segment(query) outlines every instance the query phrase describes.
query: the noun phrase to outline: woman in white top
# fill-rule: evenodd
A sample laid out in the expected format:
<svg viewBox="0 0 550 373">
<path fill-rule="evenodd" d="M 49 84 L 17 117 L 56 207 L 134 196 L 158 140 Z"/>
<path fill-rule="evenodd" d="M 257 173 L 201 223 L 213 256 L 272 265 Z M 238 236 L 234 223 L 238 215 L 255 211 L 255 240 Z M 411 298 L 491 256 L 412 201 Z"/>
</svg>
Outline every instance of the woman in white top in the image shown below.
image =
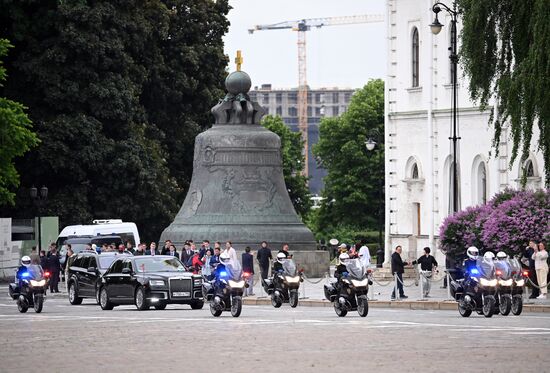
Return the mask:
<svg viewBox="0 0 550 373">
<path fill-rule="evenodd" d="M 547 288 L 547 280 L 548 272 L 549 268 L 547 262 L 548 257 L 548 253 L 545 248 L 545 243 L 542 241 L 540 241 L 532 257 L 535 262 L 535 268 L 537 276 L 538 283 L 540 288 L 540 294 L 536 299 L 546 299 L 548 289 Z"/>
</svg>

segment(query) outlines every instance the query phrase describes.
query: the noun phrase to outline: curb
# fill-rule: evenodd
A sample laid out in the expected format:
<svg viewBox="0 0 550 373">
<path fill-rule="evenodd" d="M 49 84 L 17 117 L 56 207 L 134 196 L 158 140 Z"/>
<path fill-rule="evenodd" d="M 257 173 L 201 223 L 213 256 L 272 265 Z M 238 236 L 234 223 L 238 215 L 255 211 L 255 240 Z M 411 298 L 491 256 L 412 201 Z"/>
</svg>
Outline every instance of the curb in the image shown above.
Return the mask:
<svg viewBox="0 0 550 373">
<path fill-rule="evenodd" d="M 369 301 L 369 307 L 374 308 L 406 309 L 417 310 L 452 310 L 457 311 L 458 307 L 456 301 Z M 326 300 L 302 299 L 299 302 L 299 306 L 306 307 L 333 307 L 332 303 Z M 550 305 L 544 305 L 524 304 L 523 308 L 523 312 L 534 313 L 550 313 Z M 268 298 L 244 298 L 243 301 L 244 305 L 271 305 L 271 300 Z"/>
</svg>

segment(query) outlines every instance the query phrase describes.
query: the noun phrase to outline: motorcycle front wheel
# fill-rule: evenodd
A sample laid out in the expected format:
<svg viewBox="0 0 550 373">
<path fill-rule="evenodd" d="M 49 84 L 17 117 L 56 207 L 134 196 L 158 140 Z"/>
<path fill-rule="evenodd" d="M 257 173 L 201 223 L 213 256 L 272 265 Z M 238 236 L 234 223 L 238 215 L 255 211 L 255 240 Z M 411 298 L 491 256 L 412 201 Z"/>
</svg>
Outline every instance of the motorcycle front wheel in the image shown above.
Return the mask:
<svg viewBox="0 0 550 373">
<path fill-rule="evenodd" d="M 363 296 L 359 296 L 357 300 L 358 301 L 358 305 L 357 309 L 358 313 L 361 317 L 366 317 L 368 314 L 369 309 L 368 306 L 368 300 L 366 295 L 361 295 Z"/>
<path fill-rule="evenodd" d="M 231 311 L 231 315 L 234 317 L 239 317 L 241 313 L 242 309 L 242 297 L 238 296 L 236 296 L 232 298 Z"/>
<path fill-rule="evenodd" d="M 218 317 L 222 314 L 222 310 L 217 308 L 216 307 L 213 303 L 210 303 L 210 309 L 211 313 L 214 317 Z"/>
<path fill-rule="evenodd" d="M 272 304 L 275 308 L 280 308 L 282 304 L 280 297 L 276 296 L 274 292 L 271 296 L 271 300 Z"/>
<path fill-rule="evenodd" d="M 42 311 L 44 302 L 44 299 L 42 294 L 36 294 L 34 297 L 34 307 L 35 313 L 39 313 Z"/>
<path fill-rule="evenodd" d="M 334 303 L 334 309 L 338 317 L 344 317 L 346 316 L 348 311 L 339 304 L 338 299 L 336 299 Z"/>
<path fill-rule="evenodd" d="M 292 308 L 296 308 L 298 305 L 298 299 L 299 299 L 297 290 L 292 290 L 289 295 L 289 301 L 290 305 Z"/>
<path fill-rule="evenodd" d="M 495 298 L 492 296 L 486 296 L 483 301 L 483 305 L 482 309 L 483 315 L 487 318 L 493 317 L 493 313 L 495 304 Z"/>
<path fill-rule="evenodd" d="M 513 315 L 519 315 L 522 313 L 523 305 L 523 301 L 521 295 L 517 295 L 513 297 L 512 302 L 512 307 L 511 312 L 512 310 Z"/>
<path fill-rule="evenodd" d="M 17 302 L 18 310 L 21 313 L 26 313 L 28 309 L 28 305 L 20 300 L 18 298 Z"/>
<path fill-rule="evenodd" d="M 510 296 L 505 295 L 501 297 L 499 305 L 499 309 L 500 313 L 504 316 L 506 316 L 510 313 L 512 305 L 512 301 Z"/>
</svg>

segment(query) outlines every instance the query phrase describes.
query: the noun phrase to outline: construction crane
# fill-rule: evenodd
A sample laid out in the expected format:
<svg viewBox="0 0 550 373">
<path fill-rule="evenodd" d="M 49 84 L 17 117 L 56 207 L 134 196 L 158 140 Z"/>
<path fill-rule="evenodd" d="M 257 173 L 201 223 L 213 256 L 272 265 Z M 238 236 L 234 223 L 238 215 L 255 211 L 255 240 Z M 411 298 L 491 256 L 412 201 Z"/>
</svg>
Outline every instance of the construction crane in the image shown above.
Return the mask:
<svg viewBox="0 0 550 373">
<path fill-rule="evenodd" d="M 308 151 L 309 147 L 308 136 L 308 127 L 307 110 L 308 106 L 307 97 L 307 78 L 306 55 L 306 31 L 310 31 L 312 27 L 319 28 L 326 26 L 348 25 L 352 24 L 375 23 L 384 21 L 384 15 L 380 14 L 364 15 L 304 19 L 293 21 L 286 21 L 278 23 L 265 25 L 256 25 L 247 31 L 251 34 L 256 31 L 289 29 L 293 31 L 297 31 L 298 39 L 298 95 L 298 126 L 304 142 L 305 167 L 303 172 L 305 176 L 309 175 L 308 165 L 309 157 Z"/>
</svg>

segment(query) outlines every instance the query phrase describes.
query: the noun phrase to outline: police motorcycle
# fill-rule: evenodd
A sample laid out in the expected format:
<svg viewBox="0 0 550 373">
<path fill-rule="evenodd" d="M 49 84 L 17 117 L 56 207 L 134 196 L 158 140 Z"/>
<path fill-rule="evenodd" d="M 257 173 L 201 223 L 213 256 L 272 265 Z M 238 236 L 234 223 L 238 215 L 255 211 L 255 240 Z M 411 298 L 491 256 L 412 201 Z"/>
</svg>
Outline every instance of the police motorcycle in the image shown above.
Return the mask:
<svg viewBox="0 0 550 373">
<path fill-rule="evenodd" d="M 37 314 L 42 311 L 44 302 L 46 298 L 45 294 L 49 281 L 49 272 L 44 272 L 40 265 L 31 265 L 31 258 L 25 255 L 22 259 L 22 265 L 17 272 L 15 282 L 9 284 L 9 294 L 11 298 L 17 302 L 18 309 L 20 313 L 26 313 L 31 306 Z"/>
<path fill-rule="evenodd" d="M 373 283 L 369 280 L 368 272 L 360 258 L 350 259 L 348 253 L 342 253 L 339 257 L 339 265 L 335 274 L 338 280 L 334 283 L 324 284 L 324 291 L 326 299 L 333 303 L 336 314 L 340 317 L 346 316 L 349 311 L 357 311 L 361 317 L 366 317 L 368 313 L 368 286 Z"/>
<path fill-rule="evenodd" d="M 218 317 L 225 311 L 230 311 L 233 317 L 239 317 L 242 310 L 242 297 L 244 288 L 248 286 L 242 277 L 242 269 L 238 261 L 232 261 L 227 253 L 220 254 L 220 261 L 213 273 L 214 277 L 212 281 L 204 281 L 202 286 L 203 296 L 206 301 L 210 302 L 210 310 L 213 316 Z"/>
<path fill-rule="evenodd" d="M 496 254 L 497 259 L 494 263 L 495 267 L 495 274 L 498 281 L 497 284 L 497 298 L 496 298 L 500 313 L 504 316 L 506 316 L 510 313 L 512 306 L 512 288 L 514 284 L 514 281 L 512 277 L 512 270 L 506 252 L 501 251 Z"/>
<path fill-rule="evenodd" d="M 523 270 L 521 264 L 517 258 L 510 258 L 509 262 L 511 269 L 513 282 L 511 290 L 512 298 L 512 304 L 511 311 L 513 315 L 519 315 L 522 313 L 523 305 L 523 295 L 525 283 L 528 278 L 529 274 L 528 270 Z"/>
<path fill-rule="evenodd" d="M 298 293 L 300 282 L 303 282 L 302 273 L 297 271 L 295 263 L 292 259 L 288 259 L 284 253 L 278 253 L 274 267 L 272 279 L 266 279 L 262 281 L 262 285 L 267 294 L 270 295 L 272 304 L 275 308 L 279 308 L 284 303 L 289 303 L 292 308 L 298 307 L 299 294 Z"/>
<path fill-rule="evenodd" d="M 469 317 L 473 311 L 488 318 L 498 311 L 496 295 L 497 285 L 498 281 L 495 276 L 494 255 L 489 252 L 485 253 L 483 257 L 478 257 L 478 252 L 477 248 L 473 247 L 468 249 L 468 255 L 473 262 L 475 259 L 475 265 L 471 266 L 465 268 L 464 279 L 451 281 L 450 291 L 452 295 L 458 303 L 458 309 L 461 316 L 465 317 Z"/>
</svg>

